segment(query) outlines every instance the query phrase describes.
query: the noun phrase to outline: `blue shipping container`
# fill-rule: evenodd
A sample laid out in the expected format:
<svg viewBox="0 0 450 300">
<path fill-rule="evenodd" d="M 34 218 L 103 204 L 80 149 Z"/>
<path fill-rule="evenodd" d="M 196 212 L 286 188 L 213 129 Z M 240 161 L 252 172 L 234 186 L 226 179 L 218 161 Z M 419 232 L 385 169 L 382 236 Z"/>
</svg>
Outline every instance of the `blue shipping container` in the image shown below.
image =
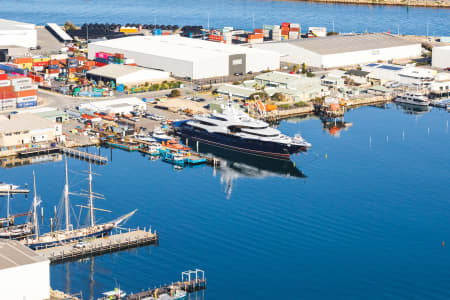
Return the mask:
<svg viewBox="0 0 450 300">
<path fill-rule="evenodd" d="M 30 107 L 37 106 L 37 101 L 27 101 L 29 102 L 25 102 L 17 103 L 17 108 L 21 108 Z"/>
<path fill-rule="evenodd" d="M 58 69 L 59 67 L 59 65 L 50 65 L 49 64 L 48 69 Z"/>
</svg>

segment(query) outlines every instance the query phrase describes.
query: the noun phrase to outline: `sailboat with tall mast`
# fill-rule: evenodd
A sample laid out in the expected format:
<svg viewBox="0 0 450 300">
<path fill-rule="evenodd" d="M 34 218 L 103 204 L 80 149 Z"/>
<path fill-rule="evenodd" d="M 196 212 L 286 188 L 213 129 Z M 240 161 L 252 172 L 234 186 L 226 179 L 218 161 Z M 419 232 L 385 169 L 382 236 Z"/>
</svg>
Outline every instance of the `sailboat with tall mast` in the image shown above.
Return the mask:
<svg viewBox="0 0 450 300">
<path fill-rule="evenodd" d="M 102 237 L 110 234 L 110 232 L 120 224 L 130 218 L 137 210 L 135 210 L 115 220 L 100 224 L 95 224 L 94 210 L 106 211 L 107 210 L 99 209 L 94 207 L 94 198 L 100 198 L 100 196 L 92 191 L 92 171 L 91 164 L 89 164 L 89 179 L 88 206 L 79 205 L 81 207 L 89 209 L 89 216 L 90 222 L 89 226 L 74 229 L 70 222 L 69 207 L 69 188 L 67 164 L 67 158 L 65 164 L 65 175 L 64 198 L 65 229 L 53 231 L 40 235 L 36 224 L 35 237 L 22 240 L 21 242 L 32 249 L 39 249 L 52 247 L 89 238 L 93 238 Z M 37 212 L 35 208 L 33 212 Z"/>
<path fill-rule="evenodd" d="M 10 198 L 11 194 L 9 189 L 7 192 L 6 218 L 0 218 L 0 238 L 13 239 L 18 239 L 23 238 L 32 234 L 33 234 L 33 225 L 31 220 L 27 220 L 24 224 L 15 224 L 15 220 L 17 217 L 30 216 L 31 212 L 13 215 L 10 214 Z"/>
</svg>

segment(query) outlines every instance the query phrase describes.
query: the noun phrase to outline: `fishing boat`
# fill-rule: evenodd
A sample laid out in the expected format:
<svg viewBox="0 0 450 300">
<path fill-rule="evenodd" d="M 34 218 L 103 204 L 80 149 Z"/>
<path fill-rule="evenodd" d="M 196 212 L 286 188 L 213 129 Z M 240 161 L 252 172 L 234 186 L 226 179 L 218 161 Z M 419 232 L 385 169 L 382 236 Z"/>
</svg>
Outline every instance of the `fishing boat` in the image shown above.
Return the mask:
<svg viewBox="0 0 450 300">
<path fill-rule="evenodd" d="M 78 205 L 82 208 L 87 208 L 89 212 L 90 225 L 85 227 L 74 229 L 70 221 L 69 208 L 69 188 L 67 168 L 67 160 L 66 158 L 65 167 L 65 175 L 66 182 L 64 188 L 64 203 L 65 229 L 50 232 L 40 235 L 38 226 L 36 209 L 40 202 L 37 198 L 36 193 L 36 186 L 35 177 L 33 180 L 35 195 L 33 202 L 33 218 L 35 231 L 33 239 L 32 237 L 21 240 L 22 243 L 32 249 L 39 249 L 57 246 L 63 244 L 91 238 L 96 238 L 106 236 L 121 223 L 129 219 L 136 211 L 135 210 L 115 220 L 100 224 L 95 224 L 94 210 L 110 212 L 110 211 L 98 208 L 94 208 L 94 199 L 104 199 L 102 195 L 97 193 L 94 193 L 92 189 L 92 171 L 91 164 L 89 164 L 89 190 L 87 196 L 89 201 L 88 206 Z"/>
<path fill-rule="evenodd" d="M 160 128 L 158 128 L 154 130 L 152 136 L 154 138 L 159 142 L 166 142 L 173 139 L 169 136 Z"/>
</svg>

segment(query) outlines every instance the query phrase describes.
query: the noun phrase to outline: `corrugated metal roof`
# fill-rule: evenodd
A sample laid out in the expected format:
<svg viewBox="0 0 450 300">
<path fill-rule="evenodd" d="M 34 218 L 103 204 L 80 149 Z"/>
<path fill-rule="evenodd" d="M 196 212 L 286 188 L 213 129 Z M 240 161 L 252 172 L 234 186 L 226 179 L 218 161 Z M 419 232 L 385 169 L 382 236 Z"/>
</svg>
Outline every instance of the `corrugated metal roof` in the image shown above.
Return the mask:
<svg viewBox="0 0 450 300">
<path fill-rule="evenodd" d="M 366 34 L 343 36 L 332 36 L 320 38 L 313 38 L 295 41 L 291 40 L 285 42 L 322 55 L 343 53 L 375 49 L 390 48 L 394 47 L 420 44 L 420 43 L 407 40 L 403 38 L 384 33 L 370 33 Z"/>
<path fill-rule="evenodd" d="M 161 71 L 143 68 L 135 66 L 124 65 L 118 64 L 109 64 L 102 67 L 96 68 L 88 72 L 88 74 L 93 75 L 110 78 L 114 79 L 133 74 L 137 72 L 141 72 L 145 71 L 146 76 L 157 78 L 164 78 L 168 77 L 169 73 Z"/>
<path fill-rule="evenodd" d="M 38 254 L 32 250 L 18 242 L 19 241 L 11 240 L 0 239 L 0 270 L 18 266 L 30 264 L 43 261 L 47 261 L 48 259 Z"/>
<path fill-rule="evenodd" d="M 169 35 L 170 36 L 140 36 L 128 37 L 90 43 L 89 46 L 95 46 L 95 45 L 114 48 L 117 52 L 124 51 L 131 51 L 139 53 L 170 58 L 187 61 L 200 61 L 203 59 L 209 59 L 236 54 L 265 53 L 270 53 L 269 51 L 233 45 L 218 43 L 202 40 Z"/>
<path fill-rule="evenodd" d="M 19 132 L 29 130 L 54 128 L 54 123 L 46 119 L 30 113 L 23 114 L 19 114 L 11 115 L 10 119 L 4 116 L 0 117 L 0 133 L 5 134 L 3 133 L 8 133 Z"/>
</svg>

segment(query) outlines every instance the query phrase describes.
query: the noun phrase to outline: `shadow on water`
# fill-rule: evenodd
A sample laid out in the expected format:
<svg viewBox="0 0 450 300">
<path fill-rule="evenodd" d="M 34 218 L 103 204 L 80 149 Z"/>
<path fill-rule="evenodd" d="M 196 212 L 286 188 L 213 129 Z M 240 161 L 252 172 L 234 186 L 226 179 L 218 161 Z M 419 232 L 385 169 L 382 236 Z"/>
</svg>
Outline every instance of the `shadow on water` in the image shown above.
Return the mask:
<svg viewBox="0 0 450 300">
<path fill-rule="evenodd" d="M 227 150 L 199 142 L 198 151 L 204 154 L 210 154 L 221 160 L 221 165 L 219 169 L 222 171 L 226 171 L 235 172 L 237 176 L 259 178 L 257 177 L 279 176 L 305 178 L 306 177 L 303 172 L 299 170 L 291 160 L 279 160 L 268 158 Z M 197 142 L 189 140 L 188 144 L 192 149 L 197 150 Z"/>
<path fill-rule="evenodd" d="M 420 106 L 402 103 L 394 103 L 396 108 L 399 109 L 403 110 L 404 113 L 408 114 L 417 115 L 421 115 L 430 112 L 431 108 L 432 107 L 426 106 Z"/>
</svg>

